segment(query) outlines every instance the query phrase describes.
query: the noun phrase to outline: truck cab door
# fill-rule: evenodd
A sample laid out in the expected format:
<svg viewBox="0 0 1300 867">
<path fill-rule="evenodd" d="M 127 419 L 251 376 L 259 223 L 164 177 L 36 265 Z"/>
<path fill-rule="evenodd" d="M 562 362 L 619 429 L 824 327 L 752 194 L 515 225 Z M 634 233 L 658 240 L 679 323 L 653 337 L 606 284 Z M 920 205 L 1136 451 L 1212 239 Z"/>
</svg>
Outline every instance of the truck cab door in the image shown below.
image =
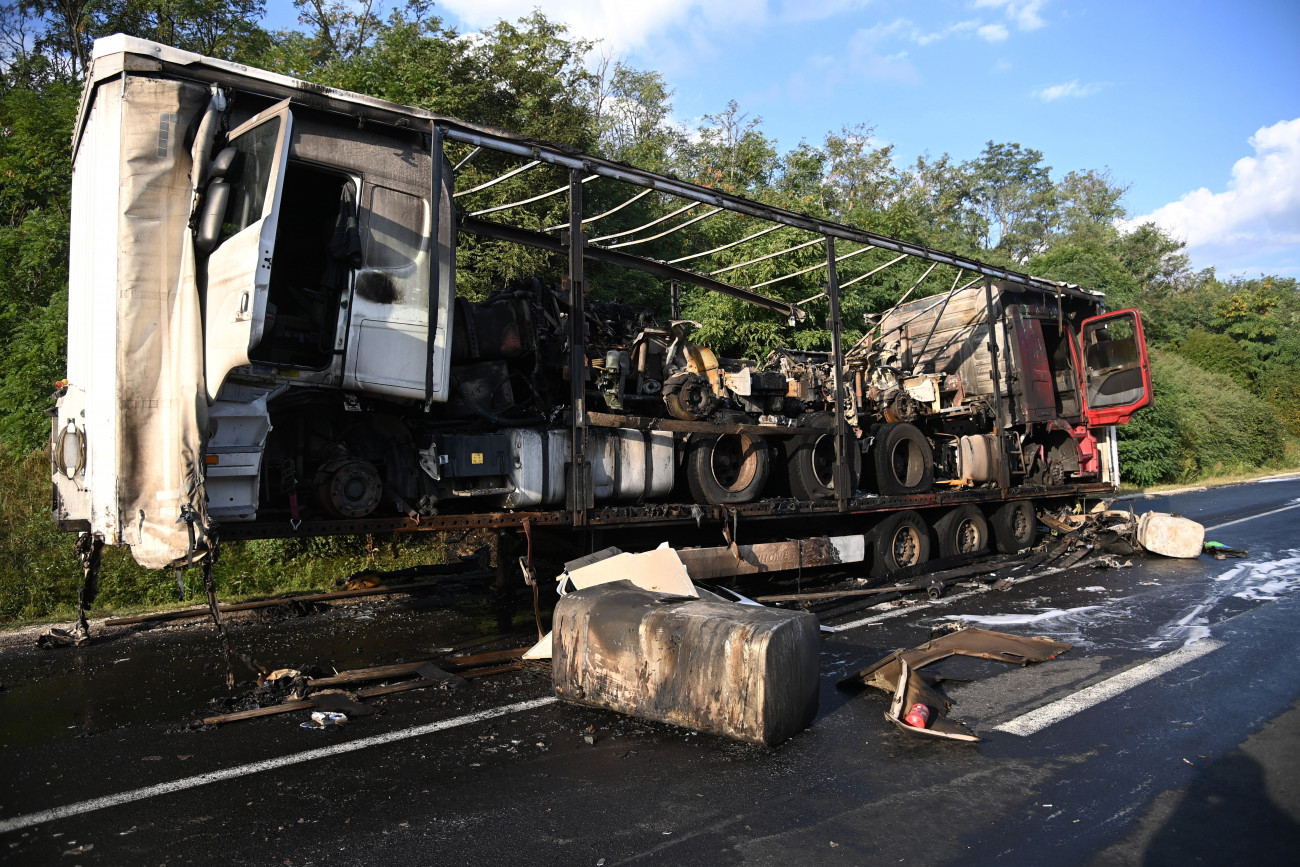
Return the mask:
<svg viewBox="0 0 1300 867">
<path fill-rule="evenodd" d="M 1089 318 L 1083 321 L 1080 332 L 1082 351 L 1080 370 L 1084 422 L 1091 428 L 1126 423 L 1136 411 L 1152 403 L 1152 388 L 1149 361 L 1139 312 L 1134 308 Z"/>
<path fill-rule="evenodd" d="M 249 363 L 249 353 L 262 339 L 280 206 L 291 135 L 292 117 L 286 100 L 257 115 L 230 133 L 227 144 L 239 152 L 224 180 L 230 185 L 229 203 L 224 214 L 219 239 L 206 262 L 206 293 L 204 301 L 205 344 L 205 379 L 209 400 L 213 400 L 230 370 Z"/>
</svg>

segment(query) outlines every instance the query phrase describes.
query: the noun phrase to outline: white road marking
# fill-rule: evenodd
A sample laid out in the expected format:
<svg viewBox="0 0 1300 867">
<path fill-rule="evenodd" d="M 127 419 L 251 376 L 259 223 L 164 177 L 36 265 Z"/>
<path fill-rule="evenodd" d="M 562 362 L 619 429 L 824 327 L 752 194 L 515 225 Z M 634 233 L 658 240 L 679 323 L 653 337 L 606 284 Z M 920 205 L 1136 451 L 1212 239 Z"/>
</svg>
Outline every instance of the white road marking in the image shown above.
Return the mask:
<svg viewBox="0 0 1300 867">
<path fill-rule="evenodd" d="M 0 834 L 59 819 L 252 774 L 386 744 L 546 706 L 559 701 L 554 695 L 538 699 L 511 704 L 403 730 L 396 731 L 198 775 L 12 818 L 0 820 Z"/>
<path fill-rule="evenodd" d="M 1043 706 L 995 727 L 995 730 L 1022 736 L 1027 736 L 1155 678 L 1224 646 L 1223 642 L 1212 639 L 1203 639 L 1186 645 L 1176 650 L 1130 669 L 1067 697 Z"/>
<path fill-rule="evenodd" d="M 1245 517 L 1213 526 L 1205 527 L 1206 532 L 1216 530 L 1258 518 L 1274 514 L 1293 509 L 1300 508 L 1300 503 L 1296 503 L 1266 512 Z"/>
</svg>

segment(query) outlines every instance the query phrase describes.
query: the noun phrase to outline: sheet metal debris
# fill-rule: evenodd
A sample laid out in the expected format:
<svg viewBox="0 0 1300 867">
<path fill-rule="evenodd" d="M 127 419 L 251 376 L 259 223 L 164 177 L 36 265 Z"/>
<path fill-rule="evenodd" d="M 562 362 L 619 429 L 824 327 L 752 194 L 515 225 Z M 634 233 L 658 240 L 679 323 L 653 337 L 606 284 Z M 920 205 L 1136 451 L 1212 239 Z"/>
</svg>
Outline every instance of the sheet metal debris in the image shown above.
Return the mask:
<svg viewBox="0 0 1300 867">
<path fill-rule="evenodd" d="M 952 702 L 936 687 L 945 680 L 942 676 L 918 670 L 953 654 L 1025 665 L 1053 659 L 1071 649 L 1072 645 L 1041 637 L 1027 637 L 975 628 L 964 628 L 931 640 L 910 650 L 899 649 L 865 669 L 840 681 L 839 686 L 867 685 L 891 693 L 892 701 L 884 717 L 901 730 L 914 735 L 962 741 L 982 740 L 960 722 L 946 717 Z M 928 725 L 924 729 L 908 725 L 903 718 L 915 704 L 921 704 L 930 709 Z"/>
<path fill-rule="evenodd" d="M 404 691 L 438 686 L 451 690 L 466 685 L 467 680 L 520 670 L 518 659 L 525 653 L 522 648 L 439 659 L 437 665 L 428 660 L 340 672 L 326 677 L 311 676 L 303 670 L 283 669 L 271 672 L 255 690 L 226 704 L 241 709 L 202 718 L 201 725 L 215 725 L 302 710 L 318 710 L 344 713 L 353 718 L 374 712 L 365 700 Z M 365 688 L 352 692 L 334 688 L 343 685 L 402 679 L 400 682 Z M 462 673 L 451 674 L 448 668 Z"/>
</svg>

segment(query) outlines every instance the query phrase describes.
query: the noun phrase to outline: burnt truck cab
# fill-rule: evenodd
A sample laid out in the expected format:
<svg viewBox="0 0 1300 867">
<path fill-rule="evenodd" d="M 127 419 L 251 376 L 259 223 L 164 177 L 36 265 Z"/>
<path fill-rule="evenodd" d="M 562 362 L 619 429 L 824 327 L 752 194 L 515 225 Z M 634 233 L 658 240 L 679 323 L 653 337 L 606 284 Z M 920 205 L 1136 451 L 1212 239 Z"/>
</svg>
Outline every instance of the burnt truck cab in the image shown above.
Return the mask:
<svg viewBox="0 0 1300 867">
<path fill-rule="evenodd" d="M 523 519 L 584 525 L 588 509 L 608 507 L 608 521 L 652 523 L 745 507 L 772 518 L 797 510 L 868 514 L 883 498 L 974 488 L 1000 499 L 1018 485 L 1119 484 L 1114 428 L 1151 399 L 1150 373 L 1137 310 L 1105 313 L 1101 295 L 779 209 L 462 121 L 119 35 L 96 41 L 74 138 L 68 377 L 52 426 L 51 469 L 59 524 L 131 550 L 142 565 L 160 568 L 201 559 L 215 527 L 244 527 L 243 536 L 518 525 Z M 584 262 L 638 269 L 672 286 L 692 285 L 766 308 L 796 326 L 810 316 L 799 304 L 756 291 L 809 269 L 748 287 L 722 281 L 714 256 L 771 230 L 668 261 L 627 251 L 720 212 L 803 234 L 785 253 L 821 242 L 827 250 L 825 290 L 831 346 L 821 351 L 779 350 L 762 362 L 722 357 L 692 340 L 692 322 L 614 301 L 587 301 Z M 848 352 L 842 347 L 836 262 L 873 251 L 903 254 L 862 277 L 913 256 L 957 271 L 949 292 L 894 307 Z M 457 236 L 460 231 L 544 250 L 569 261 L 563 286 L 523 279 L 474 302 L 456 295 Z M 584 214 L 583 184 L 607 184 L 607 196 L 655 192 L 713 208 L 666 230 L 661 222 L 599 236 L 588 225 L 615 213 Z M 473 197 L 537 165 L 568 170 L 569 186 L 504 205 Z M 506 168 L 497 179 L 459 191 L 445 145 L 493 152 Z M 508 214 L 567 191 L 570 221 L 539 231 Z M 673 263 L 715 261 L 697 272 Z M 837 258 L 835 241 L 858 246 Z"/>
<path fill-rule="evenodd" d="M 435 207 L 450 208 L 450 196 L 434 190 L 429 128 L 402 107 L 203 57 L 119 34 L 97 41 L 75 132 L 68 377 L 54 426 L 56 515 L 68 529 L 91 529 L 112 544 L 130 544 L 143 564 L 161 566 L 176 560 L 181 548 L 203 547 L 202 527 L 210 521 L 253 520 L 265 484 L 266 446 L 276 426 L 268 404 L 306 402 L 322 392 L 421 404 L 446 400 L 454 281 L 453 226 L 445 218 L 438 233 Z"/>
<path fill-rule="evenodd" d="M 908 303 L 892 309 L 880 323 L 877 344 L 885 346 L 912 375 L 904 384 L 905 409 L 891 413 L 931 431 L 940 451 L 938 462 L 949 465 L 949 479 L 979 482 L 1026 478 L 1041 484 L 1119 477 L 1114 425 L 1123 424 L 1152 400 L 1149 361 L 1138 310 L 1105 311 L 1103 295 L 1077 289 L 1054 296 L 1025 292 L 1014 284 L 998 281 Z M 991 441 L 988 445 L 972 441 L 972 436 Z"/>
</svg>

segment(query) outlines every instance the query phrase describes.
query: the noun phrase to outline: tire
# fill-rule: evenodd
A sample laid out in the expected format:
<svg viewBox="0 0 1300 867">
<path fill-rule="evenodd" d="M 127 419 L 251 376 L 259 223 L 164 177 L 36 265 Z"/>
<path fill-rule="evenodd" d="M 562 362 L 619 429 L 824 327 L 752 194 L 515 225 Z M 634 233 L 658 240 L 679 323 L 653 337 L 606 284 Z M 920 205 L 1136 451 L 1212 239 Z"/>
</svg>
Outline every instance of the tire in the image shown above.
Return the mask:
<svg viewBox="0 0 1300 867">
<path fill-rule="evenodd" d="M 751 502 L 760 496 L 767 482 L 771 465 L 770 451 L 764 438 L 744 433 L 693 437 L 688 449 L 685 468 L 688 486 L 695 502 L 712 505 L 733 505 Z"/>
<path fill-rule="evenodd" d="M 948 511 L 934 525 L 935 539 L 940 557 L 951 557 L 982 552 L 988 549 L 990 538 L 989 526 L 982 511 L 974 505 L 965 505 Z"/>
<path fill-rule="evenodd" d="M 1000 553 L 1013 554 L 1031 546 L 1036 538 L 1037 530 L 1037 520 L 1032 501 L 1022 500 L 1005 503 L 994 511 L 989 519 L 996 548 Z"/>
<path fill-rule="evenodd" d="M 922 564 L 929 560 L 930 550 L 930 532 L 923 519 L 917 512 L 908 510 L 896 513 L 885 519 L 874 531 L 872 576 L 882 578 L 901 569 Z"/>
<path fill-rule="evenodd" d="M 817 413 L 800 419 L 798 427 L 825 428 L 827 432 L 816 438 L 795 438 L 788 441 L 785 448 L 786 466 L 791 496 L 800 501 L 812 501 L 832 499 L 836 497 L 833 479 L 835 463 L 834 413 Z M 861 475 L 861 452 L 856 446 L 856 440 L 850 437 L 850 497 Z"/>
<path fill-rule="evenodd" d="M 885 496 L 908 495 L 928 492 L 932 487 L 934 474 L 932 449 L 928 441 L 918 428 L 909 423 L 892 423 L 881 426 L 876 432 L 873 447 L 878 492 Z"/>
</svg>

